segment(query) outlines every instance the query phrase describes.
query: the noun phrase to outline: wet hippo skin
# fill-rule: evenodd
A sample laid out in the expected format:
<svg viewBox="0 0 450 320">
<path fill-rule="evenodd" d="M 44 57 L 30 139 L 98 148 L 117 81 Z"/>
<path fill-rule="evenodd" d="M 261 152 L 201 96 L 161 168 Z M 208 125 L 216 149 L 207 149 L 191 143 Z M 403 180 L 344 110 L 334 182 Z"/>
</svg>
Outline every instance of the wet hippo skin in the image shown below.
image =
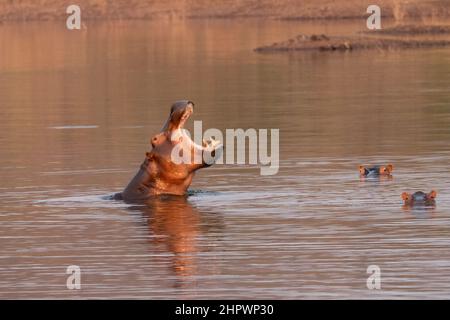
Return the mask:
<svg viewBox="0 0 450 320">
<path fill-rule="evenodd" d="M 429 193 L 425 193 L 421 191 L 416 192 L 412 194 L 405 192 L 402 193 L 402 199 L 404 200 L 404 204 L 410 206 L 415 206 L 422 205 L 431 206 L 435 205 L 435 200 L 437 196 L 437 192 L 433 190 Z"/>
<path fill-rule="evenodd" d="M 389 164 L 385 166 L 375 166 L 371 167 L 359 166 L 359 171 L 361 176 L 364 177 L 374 177 L 385 176 L 389 176 L 392 174 L 393 170 L 393 164 Z"/>
</svg>

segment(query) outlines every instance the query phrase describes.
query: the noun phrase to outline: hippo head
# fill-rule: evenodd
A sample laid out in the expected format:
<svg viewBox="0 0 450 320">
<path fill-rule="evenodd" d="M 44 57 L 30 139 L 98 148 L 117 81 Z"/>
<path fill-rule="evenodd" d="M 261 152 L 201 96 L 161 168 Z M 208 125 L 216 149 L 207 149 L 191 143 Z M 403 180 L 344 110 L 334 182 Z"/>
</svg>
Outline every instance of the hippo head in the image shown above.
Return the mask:
<svg viewBox="0 0 450 320">
<path fill-rule="evenodd" d="M 428 194 L 421 191 L 416 192 L 412 194 L 405 192 L 402 193 L 402 198 L 404 202 L 405 205 L 434 205 L 435 203 L 435 199 L 437 195 L 436 191 L 433 190 Z"/>
<path fill-rule="evenodd" d="M 117 200 L 122 200 L 130 202 L 146 200 L 157 195 L 185 195 L 187 190 L 190 185 L 196 170 L 212 165 L 217 158 L 221 155 L 222 150 L 222 146 L 220 142 L 214 139 L 204 140 L 201 146 L 192 141 L 189 134 L 184 128 L 185 123 L 192 114 L 194 109 L 194 103 L 188 100 L 182 100 L 174 103 L 171 108 L 169 116 L 160 132 L 151 138 L 152 151 L 146 153 L 146 157 L 138 172 L 128 184 L 122 193 L 115 194 L 113 198 Z"/>
<path fill-rule="evenodd" d="M 205 158 L 214 160 L 216 151 L 221 147 L 220 142 L 213 139 L 205 140 L 199 145 L 192 141 L 189 134 L 184 128 L 186 122 L 192 114 L 194 110 L 194 103 L 188 100 L 182 100 L 174 103 L 171 108 L 169 116 L 160 133 L 153 136 L 151 140 L 152 150 L 146 154 L 150 162 L 152 178 L 152 185 L 157 189 L 157 193 L 178 194 L 183 194 L 191 182 L 194 173 L 196 170 L 212 165 L 213 161 L 209 162 L 205 161 Z"/>
<path fill-rule="evenodd" d="M 393 171 L 393 164 L 389 164 L 385 166 L 377 166 L 371 167 L 359 166 L 359 171 L 361 176 L 364 177 L 373 177 L 386 176 L 390 176 Z"/>
</svg>

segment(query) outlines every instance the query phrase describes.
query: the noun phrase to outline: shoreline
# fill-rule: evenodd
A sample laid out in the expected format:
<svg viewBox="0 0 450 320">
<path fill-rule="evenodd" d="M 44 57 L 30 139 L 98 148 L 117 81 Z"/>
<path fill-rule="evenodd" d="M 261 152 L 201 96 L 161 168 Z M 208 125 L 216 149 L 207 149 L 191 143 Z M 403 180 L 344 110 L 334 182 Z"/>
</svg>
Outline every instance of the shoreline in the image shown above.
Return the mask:
<svg viewBox="0 0 450 320">
<path fill-rule="evenodd" d="M 366 12 L 369 2 L 364 0 L 304 0 L 300 2 L 292 0 L 248 0 L 244 1 L 234 0 L 218 0 L 213 3 L 203 0 L 191 0 L 167 2 L 162 0 L 117 0 L 113 2 L 107 2 L 100 0 L 78 0 L 78 4 L 81 8 L 83 20 L 147 20 L 214 19 L 259 18 L 295 21 L 328 20 L 332 21 L 360 19 L 366 19 L 370 14 Z M 67 4 L 57 0 L 23 0 L 19 3 L 15 2 L 0 4 L 0 22 L 13 21 L 36 21 L 65 20 L 69 16 L 66 12 Z M 425 2 L 418 0 L 401 1 L 391 0 L 380 0 L 376 3 L 381 7 L 381 17 L 402 21 L 406 19 L 420 19 L 425 20 L 450 19 L 450 7 L 447 0 L 433 0 Z"/>
</svg>

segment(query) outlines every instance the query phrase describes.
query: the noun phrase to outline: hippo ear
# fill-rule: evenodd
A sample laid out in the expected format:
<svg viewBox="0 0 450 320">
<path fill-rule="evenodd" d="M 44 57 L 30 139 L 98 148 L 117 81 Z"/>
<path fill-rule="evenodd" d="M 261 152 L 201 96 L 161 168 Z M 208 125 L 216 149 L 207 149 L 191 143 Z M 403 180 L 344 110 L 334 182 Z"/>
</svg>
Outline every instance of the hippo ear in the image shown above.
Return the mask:
<svg viewBox="0 0 450 320">
<path fill-rule="evenodd" d="M 364 166 L 359 166 L 359 171 L 361 175 L 364 175 L 366 172 L 366 170 Z"/>
<path fill-rule="evenodd" d="M 402 198 L 405 202 L 406 201 L 410 200 L 410 194 L 406 193 L 408 192 L 403 192 L 402 194 Z"/>
<path fill-rule="evenodd" d="M 435 199 L 437 195 L 437 192 L 433 190 L 428 194 L 428 198 L 431 199 Z"/>
</svg>

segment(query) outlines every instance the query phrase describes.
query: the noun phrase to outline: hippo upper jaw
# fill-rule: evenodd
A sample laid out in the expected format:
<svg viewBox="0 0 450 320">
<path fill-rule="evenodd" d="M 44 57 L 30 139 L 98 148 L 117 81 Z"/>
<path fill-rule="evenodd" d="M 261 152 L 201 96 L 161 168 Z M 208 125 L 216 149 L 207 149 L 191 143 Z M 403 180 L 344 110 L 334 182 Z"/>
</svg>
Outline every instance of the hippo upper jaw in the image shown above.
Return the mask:
<svg viewBox="0 0 450 320">
<path fill-rule="evenodd" d="M 183 128 L 186 122 L 193 113 L 194 103 L 188 100 L 176 101 L 172 106 L 171 111 L 169 117 L 162 130 L 164 132 L 171 132 Z"/>
<path fill-rule="evenodd" d="M 181 117 L 180 117 L 178 122 L 175 120 L 173 120 L 173 123 L 177 125 L 176 126 L 174 129 L 182 129 L 184 126 L 186 122 L 193 113 L 193 107 L 190 105 L 188 105 L 184 111 L 182 113 Z"/>
</svg>

